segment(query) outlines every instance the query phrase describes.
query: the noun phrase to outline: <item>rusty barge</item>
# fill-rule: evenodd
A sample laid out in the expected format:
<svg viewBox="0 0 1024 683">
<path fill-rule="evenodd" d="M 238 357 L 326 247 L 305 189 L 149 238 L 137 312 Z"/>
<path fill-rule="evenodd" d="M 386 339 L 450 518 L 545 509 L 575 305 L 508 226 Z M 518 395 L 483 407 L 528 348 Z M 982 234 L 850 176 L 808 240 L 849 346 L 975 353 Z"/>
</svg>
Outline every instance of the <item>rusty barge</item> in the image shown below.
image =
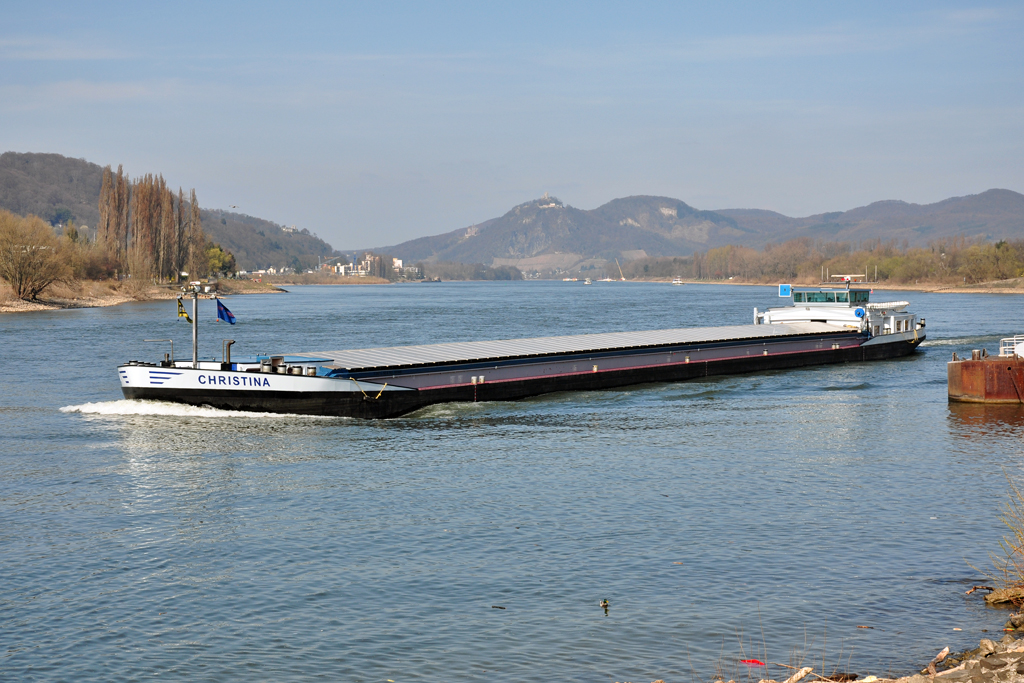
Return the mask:
<svg viewBox="0 0 1024 683">
<path fill-rule="evenodd" d="M 948 397 L 950 401 L 974 403 L 991 403 L 1014 404 L 1024 403 L 1024 334 L 1001 339 L 998 357 L 989 355 L 985 349 L 971 351 L 971 358 L 959 358 L 955 352 L 947 365 L 948 387 Z"/>
</svg>

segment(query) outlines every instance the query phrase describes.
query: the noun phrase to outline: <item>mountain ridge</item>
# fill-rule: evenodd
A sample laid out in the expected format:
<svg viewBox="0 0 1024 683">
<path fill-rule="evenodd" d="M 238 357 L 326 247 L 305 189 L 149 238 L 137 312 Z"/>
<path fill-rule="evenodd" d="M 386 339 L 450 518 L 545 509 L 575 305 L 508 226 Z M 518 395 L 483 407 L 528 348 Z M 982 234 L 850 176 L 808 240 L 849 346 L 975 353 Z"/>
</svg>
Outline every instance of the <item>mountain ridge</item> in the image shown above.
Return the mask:
<svg viewBox="0 0 1024 683">
<path fill-rule="evenodd" d="M 578 265 L 594 260 L 630 257 L 638 253 L 647 256 L 681 256 L 731 244 L 756 248 L 801 237 L 851 242 L 876 239 L 905 240 L 912 245 L 924 245 L 933 240 L 960 236 L 988 239 L 1024 239 L 1024 195 L 1007 189 L 991 189 L 978 194 L 952 197 L 929 204 L 916 204 L 898 200 L 882 200 L 848 210 L 793 217 L 763 209 L 738 209 L 700 210 L 672 197 L 639 195 L 614 199 L 590 211 L 572 207 L 549 195 L 517 205 L 503 215 L 470 226 L 381 248 L 407 261 L 469 261 L 503 265 L 564 267 L 573 255 Z"/>
<path fill-rule="evenodd" d="M 934 240 L 962 236 L 991 240 L 1024 238 L 1024 194 L 997 188 L 975 194 L 948 198 L 929 204 L 915 204 L 891 198 L 847 210 L 794 217 L 763 209 L 701 210 L 671 196 L 637 195 L 613 199 L 591 210 L 577 209 L 550 195 L 518 204 L 500 216 L 437 235 L 427 236 L 372 250 L 401 258 L 408 263 L 446 261 L 558 269 L 577 268 L 618 258 L 628 260 L 649 256 L 682 256 L 732 244 L 755 248 L 800 237 L 857 243 L 868 239 L 905 240 L 911 245 L 925 245 Z M 83 159 L 74 159 L 57 154 L 6 152 L 0 155 L 0 207 L 21 214 L 34 213 L 52 222 L 70 217 L 95 229 L 103 168 Z M 307 231 L 292 231 L 272 221 L 219 209 L 202 209 L 203 226 L 210 239 L 235 254 L 240 269 L 289 266 L 301 269 L 316 265 L 318 256 L 340 254 L 330 244 Z"/>
</svg>

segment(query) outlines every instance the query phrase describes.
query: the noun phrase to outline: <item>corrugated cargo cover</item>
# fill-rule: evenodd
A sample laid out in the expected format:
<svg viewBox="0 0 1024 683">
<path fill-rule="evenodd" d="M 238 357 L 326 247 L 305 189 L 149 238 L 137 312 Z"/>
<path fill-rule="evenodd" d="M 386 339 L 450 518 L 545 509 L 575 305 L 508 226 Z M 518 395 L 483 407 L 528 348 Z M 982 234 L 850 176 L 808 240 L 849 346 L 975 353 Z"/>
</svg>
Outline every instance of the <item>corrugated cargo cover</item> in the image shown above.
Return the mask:
<svg viewBox="0 0 1024 683">
<path fill-rule="evenodd" d="M 319 360 L 330 359 L 326 367 L 357 371 L 416 366 L 426 366 L 547 356 L 679 345 L 684 345 L 809 335 L 847 333 L 856 331 L 851 328 L 821 323 L 795 323 L 791 324 L 728 326 L 608 333 L 487 341 L 461 342 L 393 347 L 297 353 L 287 355 Z"/>
</svg>

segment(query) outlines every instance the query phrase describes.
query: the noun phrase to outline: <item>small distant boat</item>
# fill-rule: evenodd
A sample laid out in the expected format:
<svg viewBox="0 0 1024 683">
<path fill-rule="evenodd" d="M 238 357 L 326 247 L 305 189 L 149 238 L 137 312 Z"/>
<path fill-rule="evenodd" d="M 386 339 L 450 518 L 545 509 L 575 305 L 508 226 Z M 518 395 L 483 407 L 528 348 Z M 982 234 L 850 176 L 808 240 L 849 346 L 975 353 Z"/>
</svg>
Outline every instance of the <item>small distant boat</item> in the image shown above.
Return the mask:
<svg viewBox="0 0 1024 683">
<path fill-rule="evenodd" d="M 685 284 L 683 280 L 679 277 L 675 277 L 672 281 L 671 285 L 683 285 Z"/>
<path fill-rule="evenodd" d="M 563 278 L 563 282 L 574 282 L 578 281 L 578 278 L 573 278 L 565 277 L 567 278 Z"/>
<path fill-rule="evenodd" d="M 587 285 L 591 285 L 592 283 L 592 282 L 591 278 L 587 277 L 589 278 L 585 278 L 584 284 Z"/>
</svg>

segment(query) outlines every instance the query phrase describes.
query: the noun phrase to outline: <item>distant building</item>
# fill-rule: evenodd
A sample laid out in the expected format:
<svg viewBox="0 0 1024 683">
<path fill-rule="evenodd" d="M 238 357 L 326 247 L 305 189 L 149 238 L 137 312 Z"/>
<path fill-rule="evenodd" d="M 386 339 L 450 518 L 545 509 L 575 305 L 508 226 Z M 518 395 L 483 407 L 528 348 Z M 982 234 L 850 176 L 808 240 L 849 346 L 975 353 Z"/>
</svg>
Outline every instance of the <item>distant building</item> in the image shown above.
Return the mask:
<svg viewBox="0 0 1024 683">
<path fill-rule="evenodd" d="M 393 258 L 393 269 L 400 272 L 403 268 L 403 259 Z"/>
<path fill-rule="evenodd" d="M 290 225 L 292 226 L 282 226 L 282 231 L 289 233 L 295 233 L 299 231 L 295 225 Z"/>
</svg>

